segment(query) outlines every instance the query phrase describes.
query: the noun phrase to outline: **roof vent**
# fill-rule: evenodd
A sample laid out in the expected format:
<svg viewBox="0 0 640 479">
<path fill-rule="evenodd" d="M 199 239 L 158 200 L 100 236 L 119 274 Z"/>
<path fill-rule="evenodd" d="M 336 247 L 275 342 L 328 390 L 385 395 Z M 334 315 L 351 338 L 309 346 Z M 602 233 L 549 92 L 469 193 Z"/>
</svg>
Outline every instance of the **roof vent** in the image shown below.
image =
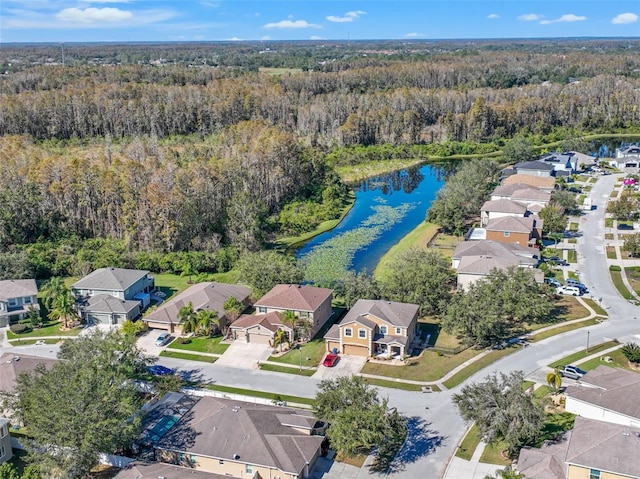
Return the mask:
<svg viewBox="0 0 640 479">
<path fill-rule="evenodd" d="M 14 361 L 18 361 L 22 358 L 20 356 L 14 356 Z"/>
</svg>

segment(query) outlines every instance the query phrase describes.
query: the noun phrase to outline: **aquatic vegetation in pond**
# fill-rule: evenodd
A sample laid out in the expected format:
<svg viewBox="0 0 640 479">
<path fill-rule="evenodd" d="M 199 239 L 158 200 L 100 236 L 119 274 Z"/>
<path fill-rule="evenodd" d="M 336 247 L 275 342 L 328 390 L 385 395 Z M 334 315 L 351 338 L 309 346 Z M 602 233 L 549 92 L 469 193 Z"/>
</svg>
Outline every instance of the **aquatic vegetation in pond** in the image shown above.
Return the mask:
<svg viewBox="0 0 640 479">
<path fill-rule="evenodd" d="M 337 280 L 342 279 L 351 266 L 356 252 L 365 249 L 379 238 L 382 233 L 390 229 L 404 218 L 415 207 L 417 203 L 406 203 L 393 207 L 387 205 L 385 199 L 377 199 L 378 204 L 371 207 L 374 213 L 363 221 L 356 227 L 316 246 L 301 258 L 306 270 L 305 280 L 320 285 L 328 286 Z"/>
</svg>

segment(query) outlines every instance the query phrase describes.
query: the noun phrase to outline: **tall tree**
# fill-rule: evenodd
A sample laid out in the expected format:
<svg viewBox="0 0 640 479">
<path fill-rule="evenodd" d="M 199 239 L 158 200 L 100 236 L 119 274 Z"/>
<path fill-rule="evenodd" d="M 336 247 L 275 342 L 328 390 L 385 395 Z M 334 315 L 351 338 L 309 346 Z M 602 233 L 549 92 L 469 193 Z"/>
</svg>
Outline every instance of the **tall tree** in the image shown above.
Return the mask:
<svg viewBox="0 0 640 479">
<path fill-rule="evenodd" d="M 556 393 L 560 390 L 562 383 L 562 376 L 558 368 L 555 368 L 553 372 L 549 372 L 546 376 L 546 380 L 548 385 L 553 389 L 554 393 Z"/>
<path fill-rule="evenodd" d="M 531 141 L 523 136 L 517 136 L 508 142 L 503 149 L 503 155 L 506 161 L 513 163 L 526 162 L 535 159 L 535 151 Z"/>
<path fill-rule="evenodd" d="M 71 293 L 71 291 L 67 289 L 66 291 L 58 294 L 51 302 L 51 308 L 49 312 L 49 317 L 50 319 L 63 322 L 63 328 L 68 328 L 70 323 L 78 318 L 78 314 L 76 310 L 76 306 L 75 299 Z"/>
<path fill-rule="evenodd" d="M 561 233 L 565 231 L 567 222 L 564 209 L 560 204 L 552 202 L 542 208 L 539 214 L 540 218 L 545 222 L 543 224 L 544 232 L 548 235 L 555 233 Z"/>
<path fill-rule="evenodd" d="M 198 329 L 198 321 L 197 316 L 193 308 L 193 304 L 190 302 L 185 306 L 181 307 L 178 312 L 178 318 L 179 322 L 182 326 L 182 332 L 186 334 L 187 333 L 197 333 Z"/>
<path fill-rule="evenodd" d="M 196 316 L 197 329 L 198 333 L 206 335 L 210 335 L 214 332 L 214 328 L 219 330 L 220 322 L 217 311 L 213 310 L 202 309 L 202 310 L 197 311 Z"/>
<path fill-rule="evenodd" d="M 287 256 L 271 251 L 263 251 L 255 253 L 247 253 L 242 256 L 238 262 L 237 267 L 241 278 L 251 286 L 256 295 L 262 296 L 278 284 L 297 284 L 303 280 L 303 274 L 295 258 Z"/>
<path fill-rule="evenodd" d="M 42 295 L 42 300 L 45 307 L 50 310 L 55 299 L 59 296 L 66 294 L 68 290 L 66 286 L 62 277 L 53 277 L 42 287 L 40 291 Z"/>
<path fill-rule="evenodd" d="M 522 371 L 515 371 L 508 374 L 501 373 L 499 376 L 494 373 L 486 377 L 484 382 L 465 385 L 460 392 L 453 395 L 452 399 L 464 420 L 476 424 L 483 439 L 488 443 L 504 440 L 511 455 L 515 455 L 525 445 L 534 444 L 540 435 L 543 424 L 543 414 L 542 407 L 534 402 L 532 397 L 522 390 L 524 375 Z"/>
<path fill-rule="evenodd" d="M 351 308 L 358 299 L 380 299 L 381 291 L 381 287 L 376 278 L 364 271 L 359 273 L 352 271 L 348 271 L 344 278 L 336 287 L 337 291 L 333 294 L 343 297 L 346 307 Z"/>
</svg>

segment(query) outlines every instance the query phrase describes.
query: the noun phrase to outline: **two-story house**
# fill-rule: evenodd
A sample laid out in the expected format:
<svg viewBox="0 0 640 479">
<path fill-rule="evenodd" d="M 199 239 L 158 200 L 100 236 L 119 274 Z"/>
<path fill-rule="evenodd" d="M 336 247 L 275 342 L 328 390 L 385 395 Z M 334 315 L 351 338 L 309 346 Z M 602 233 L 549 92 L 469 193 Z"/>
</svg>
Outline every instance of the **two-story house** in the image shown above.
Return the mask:
<svg viewBox="0 0 640 479">
<path fill-rule="evenodd" d="M 325 340 L 327 351 L 338 351 L 344 354 L 370 357 L 381 355 L 390 357 L 395 356 L 403 356 L 410 353 L 410 348 L 416 333 L 419 306 L 414 304 L 374 300 L 360 299 L 354 305 L 340 323 L 331 327 L 325 335 Z"/>
<path fill-rule="evenodd" d="M 39 311 L 39 305 L 37 299 L 38 289 L 34 279 L 23 279 L 21 280 L 6 280 L 0 281 L 0 327 L 5 327 L 26 317 L 30 309 L 35 309 Z"/>
<path fill-rule="evenodd" d="M 0 417 L 0 464 L 9 461 L 13 456 L 11 441 L 11 438 L 9 432 L 10 422 L 8 419 Z"/>
<path fill-rule="evenodd" d="M 538 240 L 542 238 L 543 220 L 536 216 L 533 215 L 525 217 L 502 217 L 489 220 L 485 227 L 486 235 L 484 239 L 508 243 L 515 243 L 521 246 L 536 246 Z"/>
<path fill-rule="evenodd" d="M 329 319 L 332 314 L 332 309 L 331 304 L 333 291 L 329 289 L 303 285 L 289 284 L 279 284 L 274 287 L 254 304 L 257 314 L 265 314 L 273 312 L 279 312 L 292 311 L 296 317 L 308 320 L 311 324 L 311 337 L 316 334 Z"/>
<path fill-rule="evenodd" d="M 518 184 L 538 188 L 545 191 L 551 191 L 555 189 L 555 178 L 550 176 L 536 176 L 517 173 L 504 179 L 501 184 L 506 185 Z"/>
<path fill-rule="evenodd" d="M 141 310 L 150 305 L 150 294 L 155 288 L 154 278 L 147 271 L 117 268 L 102 268 L 92 272 L 72 285 L 71 290 L 76 299 L 83 302 L 83 315 L 88 322 L 107 324 L 120 324 L 126 319 L 133 319 L 140 315 Z"/>
</svg>

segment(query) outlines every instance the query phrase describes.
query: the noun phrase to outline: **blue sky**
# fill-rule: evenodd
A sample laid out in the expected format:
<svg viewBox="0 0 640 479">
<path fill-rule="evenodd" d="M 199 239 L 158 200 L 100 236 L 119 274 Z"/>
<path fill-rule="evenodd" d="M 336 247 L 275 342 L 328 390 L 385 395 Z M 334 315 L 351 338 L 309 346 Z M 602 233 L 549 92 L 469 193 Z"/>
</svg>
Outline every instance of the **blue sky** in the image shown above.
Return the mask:
<svg viewBox="0 0 640 479">
<path fill-rule="evenodd" d="M 640 1 L 590 0 L 523 1 L 517 0 L 382 0 L 362 1 L 300 0 L 294 1 L 192 0 L 0 0 L 0 42 L 148 41 L 300 40 L 497 38 L 596 37 L 640 37 Z"/>
</svg>

